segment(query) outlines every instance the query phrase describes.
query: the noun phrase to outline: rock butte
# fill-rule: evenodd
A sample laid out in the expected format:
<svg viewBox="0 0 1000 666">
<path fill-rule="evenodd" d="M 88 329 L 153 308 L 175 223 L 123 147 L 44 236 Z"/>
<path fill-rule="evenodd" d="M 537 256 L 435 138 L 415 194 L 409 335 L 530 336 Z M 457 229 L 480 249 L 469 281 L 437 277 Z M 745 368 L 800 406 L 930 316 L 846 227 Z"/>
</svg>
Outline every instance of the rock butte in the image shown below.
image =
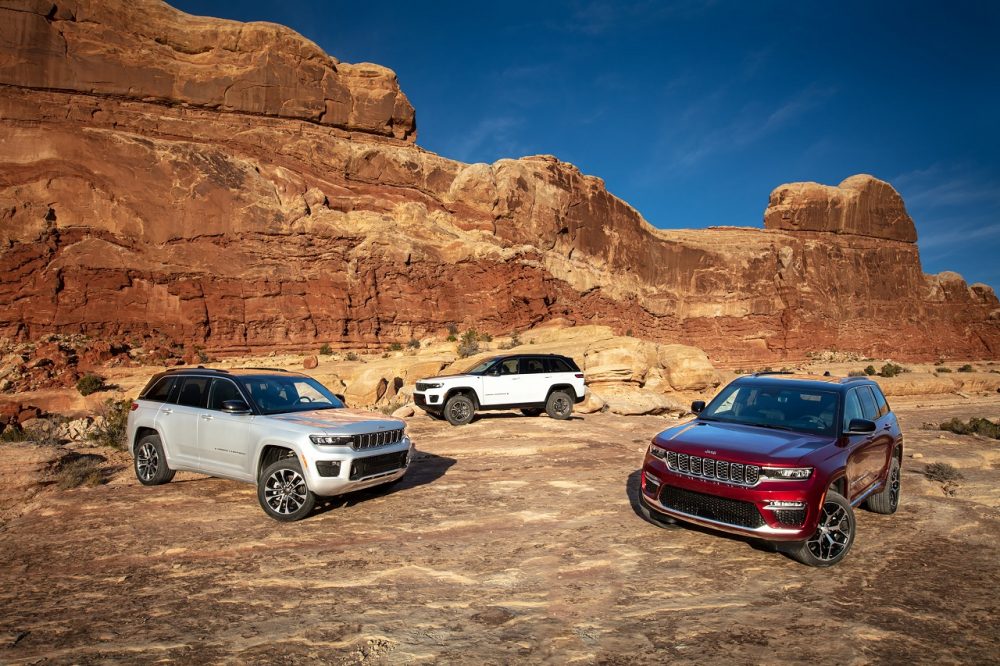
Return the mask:
<svg viewBox="0 0 1000 666">
<path fill-rule="evenodd" d="M 834 188 L 807 182 L 782 186 L 773 191 L 762 229 L 729 227 L 692 231 L 655 230 L 628 204 L 608 193 L 602 181 L 547 155 L 468 166 L 417 147 L 414 111 L 390 70 L 373 64 L 342 64 L 287 27 L 192 17 L 159 2 L 3 0 L 0 14 L 0 336 L 28 341 L 54 331 L 112 338 L 162 336 L 216 353 L 313 348 L 325 341 L 341 347 L 376 346 L 442 332 L 449 323 L 500 334 L 558 318 L 572 324 L 605 324 L 655 341 L 698 346 L 716 361 L 795 359 L 812 350 L 834 349 L 901 358 L 995 357 L 1000 349 L 1000 304 L 990 287 L 966 283 L 954 273 L 922 274 L 913 222 L 893 187 L 868 175 L 853 176 Z"/>
</svg>

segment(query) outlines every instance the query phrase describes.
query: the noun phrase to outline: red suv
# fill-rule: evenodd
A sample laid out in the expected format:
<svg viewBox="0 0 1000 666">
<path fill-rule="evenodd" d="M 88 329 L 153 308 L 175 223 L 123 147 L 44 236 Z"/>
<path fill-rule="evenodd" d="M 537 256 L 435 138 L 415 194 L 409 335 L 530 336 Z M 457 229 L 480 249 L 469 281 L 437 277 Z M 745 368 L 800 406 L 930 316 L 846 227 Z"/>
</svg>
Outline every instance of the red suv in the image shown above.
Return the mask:
<svg viewBox="0 0 1000 666">
<path fill-rule="evenodd" d="M 702 400 L 691 404 L 696 419 L 655 435 L 642 464 L 640 509 L 650 521 L 669 525 L 679 520 L 772 542 L 803 563 L 814 566 L 831 566 L 845 557 L 854 542 L 856 525 L 853 508 L 864 503 L 869 510 L 887 515 L 895 512 L 899 503 L 902 438 L 899 425 L 878 385 L 870 379 L 796 376 L 780 373 L 759 373 L 730 382 L 707 406 Z"/>
</svg>

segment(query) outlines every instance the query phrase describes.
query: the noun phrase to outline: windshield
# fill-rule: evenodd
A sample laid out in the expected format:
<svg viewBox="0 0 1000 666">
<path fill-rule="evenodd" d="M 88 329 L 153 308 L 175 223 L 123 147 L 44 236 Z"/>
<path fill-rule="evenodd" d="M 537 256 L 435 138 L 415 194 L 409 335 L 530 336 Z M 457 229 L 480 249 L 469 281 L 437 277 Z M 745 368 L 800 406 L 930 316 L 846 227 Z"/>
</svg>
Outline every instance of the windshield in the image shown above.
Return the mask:
<svg viewBox="0 0 1000 666">
<path fill-rule="evenodd" d="M 836 435 L 837 392 L 803 389 L 792 386 L 781 386 L 742 383 L 728 385 L 699 415 L 700 419 L 750 425 L 825 435 Z"/>
<path fill-rule="evenodd" d="M 456 374 L 483 374 L 497 359 L 497 357 L 494 357 L 478 362 L 470 368 L 458 371 Z"/>
<path fill-rule="evenodd" d="M 323 409 L 343 408 L 344 404 L 330 391 L 312 378 L 295 376 L 286 377 L 262 377 L 244 378 L 243 383 L 261 413 L 266 415 Z"/>
</svg>

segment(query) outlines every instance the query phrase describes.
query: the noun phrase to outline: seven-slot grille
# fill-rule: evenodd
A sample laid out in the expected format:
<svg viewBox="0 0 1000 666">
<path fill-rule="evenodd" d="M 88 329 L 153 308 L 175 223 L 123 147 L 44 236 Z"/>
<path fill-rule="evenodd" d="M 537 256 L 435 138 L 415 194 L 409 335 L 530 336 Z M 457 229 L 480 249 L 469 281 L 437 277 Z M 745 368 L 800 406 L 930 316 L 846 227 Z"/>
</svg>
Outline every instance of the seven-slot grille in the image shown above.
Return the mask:
<svg viewBox="0 0 1000 666">
<path fill-rule="evenodd" d="M 406 468 L 408 451 L 402 451 L 400 452 L 378 455 L 362 458 L 352 461 L 349 478 L 354 480 L 369 476 L 385 473 Z"/>
<path fill-rule="evenodd" d="M 765 525 L 763 518 L 753 503 L 704 494 L 664 485 L 660 493 L 659 502 L 665 507 L 691 515 L 735 526 L 750 528 L 758 528 Z"/>
<path fill-rule="evenodd" d="M 667 465 L 670 470 L 682 474 L 715 480 L 736 485 L 753 486 L 758 482 L 760 475 L 760 468 L 755 465 L 748 465 L 669 451 L 667 451 Z"/>
<path fill-rule="evenodd" d="M 352 448 L 356 450 L 364 450 L 398 443 L 403 440 L 404 433 L 404 429 L 400 429 L 390 430 L 354 435 L 352 439 Z"/>
</svg>

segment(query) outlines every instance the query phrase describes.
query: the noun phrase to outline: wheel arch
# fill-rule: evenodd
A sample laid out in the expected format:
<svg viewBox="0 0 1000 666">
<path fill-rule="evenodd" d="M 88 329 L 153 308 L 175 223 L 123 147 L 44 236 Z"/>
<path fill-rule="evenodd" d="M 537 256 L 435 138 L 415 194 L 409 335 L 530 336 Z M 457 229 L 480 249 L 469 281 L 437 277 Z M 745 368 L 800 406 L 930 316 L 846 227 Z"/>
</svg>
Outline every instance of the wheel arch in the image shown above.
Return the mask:
<svg viewBox="0 0 1000 666">
<path fill-rule="evenodd" d="M 136 428 L 133 440 L 130 444 L 130 449 L 134 456 L 134 454 L 139 441 L 145 437 L 151 435 L 155 435 L 160 438 L 161 446 L 164 445 L 163 439 L 159 432 L 155 428 L 148 426 L 140 426 Z"/>
<path fill-rule="evenodd" d="M 286 457 L 292 457 L 299 458 L 299 452 L 289 443 L 277 441 L 265 442 L 260 448 L 256 461 L 254 479 L 259 480 L 264 469 L 271 464 L 276 461 Z"/>
<path fill-rule="evenodd" d="M 546 395 L 546 401 L 553 392 L 560 390 L 566 391 L 574 401 L 577 397 L 576 391 L 572 384 L 566 383 L 560 383 L 558 384 L 554 384 L 550 386 Z"/>
<path fill-rule="evenodd" d="M 481 404 L 477 392 L 473 387 L 467 386 L 462 386 L 448 389 L 442 402 L 442 407 L 455 395 L 464 395 L 472 400 L 475 409 L 479 409 Z"/>
</svg>

